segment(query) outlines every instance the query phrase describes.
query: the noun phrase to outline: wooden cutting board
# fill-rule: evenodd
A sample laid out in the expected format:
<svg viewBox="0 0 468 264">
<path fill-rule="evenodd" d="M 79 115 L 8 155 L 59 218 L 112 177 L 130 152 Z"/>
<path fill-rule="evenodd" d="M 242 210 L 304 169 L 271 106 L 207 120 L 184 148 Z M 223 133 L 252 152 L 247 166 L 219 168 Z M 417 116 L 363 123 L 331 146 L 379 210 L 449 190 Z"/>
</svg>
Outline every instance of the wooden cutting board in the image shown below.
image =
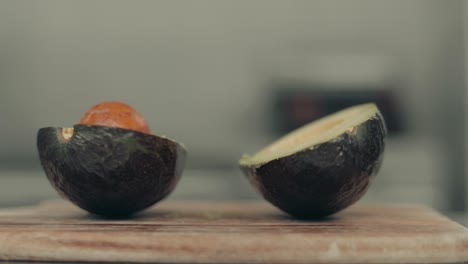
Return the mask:
<svg viewBox="0 0 468 264">
<path fill-rule="evenodd" d="M 401 207 L 385 205 L 356 205 L 332 217 L 319 221 L 302 221 L 293 219 L 265 203 L 203 202 L 164 202 L 130 219 L 112 220 L 104 219 L 88 214 L 65 201 L 51 201 L 32 207 L 0 210 L 0 260 L 26 261 L 105 262 L 153 262 L 184 263 L 188 262 L 207 263 L 381 263 L 439 263 L 468 262 L 468 230 L 426 207 Z"/>
</svg>

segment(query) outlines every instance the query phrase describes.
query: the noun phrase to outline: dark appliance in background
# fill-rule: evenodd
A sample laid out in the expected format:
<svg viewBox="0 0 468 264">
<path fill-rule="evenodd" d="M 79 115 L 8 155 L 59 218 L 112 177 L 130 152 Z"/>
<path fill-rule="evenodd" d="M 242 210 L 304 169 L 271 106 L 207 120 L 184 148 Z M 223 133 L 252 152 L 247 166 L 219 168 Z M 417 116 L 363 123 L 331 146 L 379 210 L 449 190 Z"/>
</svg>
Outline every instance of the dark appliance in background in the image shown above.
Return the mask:
<svg viewBox="0 0 468 264">
<path fill-rule="evenodd" d="M 326 115 L 354 105 L 371 102 L 376 103 L 386 121 L 388 130 L 390 136 L 398 134 L 404 131 L 405 127 L 402 118 L 402 109 L 395 94 L 394 90 L 390 88 L 372 87 L 332 87 L 316 85 L 296 85 L 289 83 L 277 83 L 273 88 L 273 117 L 272 121 L 275 134 L 281 135 Z"/>
</svg>

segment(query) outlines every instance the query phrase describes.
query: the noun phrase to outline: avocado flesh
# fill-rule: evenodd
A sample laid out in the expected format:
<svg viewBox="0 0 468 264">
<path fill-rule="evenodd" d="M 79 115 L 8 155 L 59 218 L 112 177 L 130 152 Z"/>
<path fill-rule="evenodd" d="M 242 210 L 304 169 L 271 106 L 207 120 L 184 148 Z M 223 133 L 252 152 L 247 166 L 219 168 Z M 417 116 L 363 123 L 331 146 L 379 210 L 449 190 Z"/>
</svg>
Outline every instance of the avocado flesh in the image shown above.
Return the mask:
<svg viewBox="0 0 468 264">
<path fill-rule="evenodd" d="M 306 125 L 287 134 L 261 150 L 252 156 L 244 155 L 240 162 L 243 164 L 255 164 L 264 163 L 274 159 L 290 155 L 303 149 L 309 148 L 321 143 L 329 141 L 369 119 L 378 112 L 376 105 L 372 103 L 362 105 L 354 106 L 332 114 L 317 120 Z"/>
<path fill-rule="evenodd" d="M 320 119 L 294 131 L 274 142 L 252 156 L 244 155 L 240 161 L 240 167 L 251 183 L 263 196 L 266 200 L 286 212 L 296 217 L 303 218 L 310 218 L 323 217 L 337 212 L 351 205 L 363 196 L 381 165 L 387 132 L 384 120 L 377 108 L 374 104 L 363 104 L 346 109 Z"/>
<path fill-rule="evenodd" d="M 50 182 L 59 194 L 78 206 L 92 213 L 108 216 L 125 216 L 144 209 L 154 204 L 165 197 L 173 190 L 181 176 L 185 161 L 186 151 L 183 146 L 169 139 L 122 128 L 90 125 L 75 125 L 73 129 L 52 127 L 42 128 L 38 131 L 37 145 L 41 163 Z"/>
</svg>

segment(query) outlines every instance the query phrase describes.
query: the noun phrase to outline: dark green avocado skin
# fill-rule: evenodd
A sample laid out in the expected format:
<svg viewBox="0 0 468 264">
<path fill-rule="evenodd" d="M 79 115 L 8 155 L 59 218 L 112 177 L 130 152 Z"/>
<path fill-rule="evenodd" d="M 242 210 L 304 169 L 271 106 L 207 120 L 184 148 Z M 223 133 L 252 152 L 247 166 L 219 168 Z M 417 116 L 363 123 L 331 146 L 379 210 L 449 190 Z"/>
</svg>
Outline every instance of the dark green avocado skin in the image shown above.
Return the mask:
<svg viewBox="0 0 468 264">
<path fill-rule="evenodd" d="M 144 209 L 156 203 L 168 195 L 175 187 L 182 174 L 186 155 L 185 149 L 175 142 L 167 139 L 135 131 L 112 127 L 87 125 L 75 125 L 73 135 L 69 141 L 64 140 L 61 134 L 61 128 L 51 127 L 42 128 L 38 131 L 37 145 L 41 163 L 49 181 L 59 194 L 83 209 L 95 214 L 107 216 L 125 216 Z"/>
<path fill-rule="evenodd" d="M 307 149 L 288 156 L 273 160 L 260 166 L 240 166 L 251 183 L 263 196 L 269 202 L 293 216 L 299 218 L 321 218 L 337 212 L 353 204 L 365 194 L 372 180 L 381 167 L 387 132 L 384 120 L 379 112 L 374 117 L 357 126 L 352 130 L 341 135 L 334 140 L 317 145 L 312 149 Z"/>
</svg>

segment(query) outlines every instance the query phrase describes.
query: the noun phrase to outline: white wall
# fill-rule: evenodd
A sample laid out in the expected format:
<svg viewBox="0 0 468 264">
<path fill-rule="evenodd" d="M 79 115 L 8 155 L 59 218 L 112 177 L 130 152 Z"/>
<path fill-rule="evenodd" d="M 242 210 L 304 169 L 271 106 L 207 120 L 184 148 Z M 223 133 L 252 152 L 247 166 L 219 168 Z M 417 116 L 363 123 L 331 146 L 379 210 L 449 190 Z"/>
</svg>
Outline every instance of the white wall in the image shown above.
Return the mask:
<svg viewBox="0 0 468 264">
<path fill-rule="evenodd" d="M 413 134 L 429 134 L 439 126 L 433 119 L 443 120 L 444 116 L 438 110 L 447 108 L 453 95 L 451 91 L 461 85 L 457 56 L 462 53 L 460 1 L 373 1 L 176 1 L 25 1 L 5 0 L 0 2 L 0 160 L 35 159 L 35 135 L 37 128 L 45 126 L 67 126 L 75 123 L 86 108 L 102 100 L 122 100 L 133 105 L 146 116 L 155 133 L 163 133 L 187 144 L 192 157 L 223 157 L 234 160 L 244 151 L 253 151 L 269 140 L 262 122 L 266 91 L 261 86 L 257 60 L 264 50 L 274 50 L 297 45 L 310 45 L 310 50 L 319 52 L 323 49 L 356 51 L 363 50 L 395 56 L 400 62 L 404 80 L 403 96 Z"/>
</svg>

